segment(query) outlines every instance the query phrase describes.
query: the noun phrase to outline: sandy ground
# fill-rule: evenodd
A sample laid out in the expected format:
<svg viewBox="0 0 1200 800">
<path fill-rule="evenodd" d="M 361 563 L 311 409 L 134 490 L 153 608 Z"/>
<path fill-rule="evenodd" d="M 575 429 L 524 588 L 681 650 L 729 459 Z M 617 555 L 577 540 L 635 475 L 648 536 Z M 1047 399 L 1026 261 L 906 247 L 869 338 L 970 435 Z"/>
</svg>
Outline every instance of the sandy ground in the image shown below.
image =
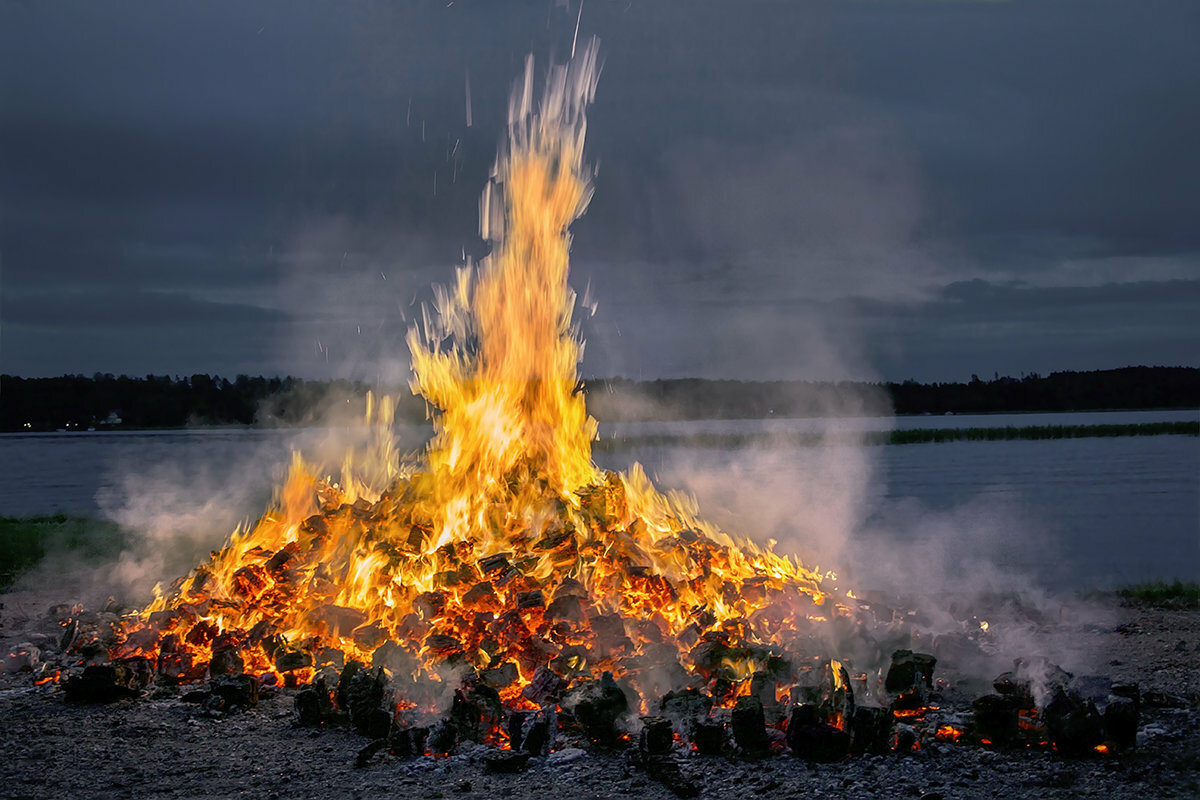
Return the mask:
<svg viewBox="0 0 1200 800">
<path fill-rule="evenodd" d="M 483 760 L 489 749 L 469 744 L 447 758 L 402 759 L 380 752 L 365 767 L 355 767 L 356 755 L 368 741 L 347 729 L 315 730 L 294 725 L 293 692 L 280 690 L 253 709 L 218 718 L 207 717 L 198 706 L 180 701 L 178 688 L 157 689 L 144 697 L 104 706 L 71 705 L 54 686 L 33 687 L 28 673 L 0 675 L 0 796 L 7 798 L 287 798 L 462 797 L 539 798 L 568 791 L 573 799 L 674 796 L 662 783 L 652 779 L 629 752 L 595 752 L 567 746 L 511 775 L 487 773 Z M 733 757 L 677 756 L 683 773 L 699 788 L 701 797 L 736 797 L 943 798 L 1200 797 L 1200 610 L 1118 606 L 1109 625 L 1046 630 L 1048 636 L 1070 636 L 1117 680 L 1136 680 L 1146 692 L 1162 692 L 1169 706 L 1143 708 L 1137 750 L 1115 756 L 1072 759 L 1041 751 L 1007 751 L 931 741 L 920 753 L 853 758 L 835 764 L 811 765 L 785 754 L 750 763 Z M 10 603 L 0 619 L 6 647 L 30 629 Z"/>
</svg>

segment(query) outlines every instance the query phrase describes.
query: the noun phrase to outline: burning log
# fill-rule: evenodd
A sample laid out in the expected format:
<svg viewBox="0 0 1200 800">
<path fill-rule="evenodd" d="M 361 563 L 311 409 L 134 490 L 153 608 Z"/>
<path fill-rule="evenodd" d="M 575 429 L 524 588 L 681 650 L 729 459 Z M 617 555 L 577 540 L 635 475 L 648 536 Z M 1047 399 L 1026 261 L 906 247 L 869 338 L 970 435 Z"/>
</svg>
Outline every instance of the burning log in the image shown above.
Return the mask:
<svg viewBox="0 0 1200 800">
<path fill-rule="evenodd" d="M 911 710 L 918 709 L 926 705 L 926 692 L 933 688 L 933 672 L 937 660 L 934 656 L 902 649 L 894 652 L 885 680 L 885 690 L 893 696 L 892 705 L 893 710 Z"/>
</svg>

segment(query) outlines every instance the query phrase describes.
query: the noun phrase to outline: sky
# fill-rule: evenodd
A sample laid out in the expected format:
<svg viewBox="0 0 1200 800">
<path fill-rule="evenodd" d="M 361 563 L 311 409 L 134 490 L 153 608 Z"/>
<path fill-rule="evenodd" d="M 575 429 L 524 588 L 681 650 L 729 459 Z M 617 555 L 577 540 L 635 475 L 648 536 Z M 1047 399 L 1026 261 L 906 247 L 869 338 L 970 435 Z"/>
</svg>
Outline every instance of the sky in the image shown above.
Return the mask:
<svg viewBox="0 0 1200 800">
<path fill-rule="evenodd" d="M 0 372 L 31 377 L 66 374 L 259 374 L 404 382 L 408 368 L 404 334 L 437 283 L 450 282 L 456 266 L 487 254 L 478 234 L 478 202 L 503 131 L 509 88 L 532 52 L 538 73 L 580 39 L 597 36 L 604 65 L 588 126 L 587 158 L 597 167 L 593 204 L 573 227 L 572 284 L 596 311 L 580 317 L 586 377 L 948 381 L 1148 364 L 1200 366 L 1200 5 L 1192 0 L 1012 0 L 614 0 L 464 0 L 429 2 L 0 0 Z"/>
</svg>

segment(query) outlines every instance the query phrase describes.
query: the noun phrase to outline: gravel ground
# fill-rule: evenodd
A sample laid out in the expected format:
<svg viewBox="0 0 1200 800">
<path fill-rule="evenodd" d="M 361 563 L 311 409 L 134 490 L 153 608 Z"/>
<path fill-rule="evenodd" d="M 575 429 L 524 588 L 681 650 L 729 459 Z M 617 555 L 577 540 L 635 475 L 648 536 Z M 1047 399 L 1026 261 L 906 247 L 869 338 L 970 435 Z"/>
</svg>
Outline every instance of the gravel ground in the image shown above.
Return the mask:
<svg viewBox="0 0 1200 800">
<path fill-rule="evenodd" d="M 356 756 L 367 740 L 346 729 L 315 730 L 295 726 L 291 691 L 278 691 L 253 709 L 220 718 L 205 717 L 198 706 L 181 702 L 179 689 L 158 689 L 145 697 L 104 706 L 71 706 L 54 686 L 33 687 L 28 673 L 0 675 L 0 796 L 8 798 L 324 798 L 372 798 L 400 794 L 414 798 L 484 797 L 537 798 L 568 790 L 578 800 L 627 796 L 674 797 L 623 752 L 592 752 L 568 746 L 510 776 L 485 772 L 486 747 L 471 745 L 444 759 L 400 759 L 382 752 L 363 767 L 355 767 Z M 918 753 L 847 759 L 837 764 L 811 765 L 785 754 L 752 763 L 732 758 L 680 755 L 679 762 L 705 798 L 743 797 L 753 792 L 778 797 L 895 798 L 950 798 L 1198 797 L 1200 787 L 1200 610 L 1127 606 L 1115 608 L 1112 625 L 1046 629 L 1047 636 L 1070 636 L 1117 680 L 1137 680 L 1144 692 L 1163 692 L 1183 708 L 1143 708 L 1137 750 L 1116 756 L 1069 759 L 1046 752 L 993 750 L 977 746 L 932 742 Z M 6 649 L 30 628 L 10 604 L 0 621 Z"/>
</svg>

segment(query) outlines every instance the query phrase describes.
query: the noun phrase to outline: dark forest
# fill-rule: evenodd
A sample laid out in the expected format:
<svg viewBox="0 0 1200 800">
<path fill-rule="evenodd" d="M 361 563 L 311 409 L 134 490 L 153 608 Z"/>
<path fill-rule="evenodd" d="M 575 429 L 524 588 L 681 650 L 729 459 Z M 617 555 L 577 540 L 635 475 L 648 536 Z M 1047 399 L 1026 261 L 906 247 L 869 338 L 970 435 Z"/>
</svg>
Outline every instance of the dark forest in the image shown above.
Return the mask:
<svg viewBox="0 0 1200 800">
<path fill-rule="evenodd" d="M 675 379 L 637 382 L 626 379 L 592 380 L 582 384 L 591 413 L 602 421 L 629 420 L 794 417 L 832 415 L 941 414 L 1200 408 L 1200 369 L 1184 367 L 1128 367 L 1119 369 L 992 378 L 946 383 L 900 383 L 779 381 L 758 382 L 694 379 Z M 160 428 L 214 425 L 314 425 L 361 416 L 366 393 L 374 387 L 360 382 L 238 376 L 232 380 L 210 375 L 129 377 L 97 374 L 41 378 L 0 377 L 0 430 L 13 431 Z M 397 418 L 416 423 L 427 419 L 426 403 L 403 387 L 382 387 L 399 398 Z"/>
</svg>

